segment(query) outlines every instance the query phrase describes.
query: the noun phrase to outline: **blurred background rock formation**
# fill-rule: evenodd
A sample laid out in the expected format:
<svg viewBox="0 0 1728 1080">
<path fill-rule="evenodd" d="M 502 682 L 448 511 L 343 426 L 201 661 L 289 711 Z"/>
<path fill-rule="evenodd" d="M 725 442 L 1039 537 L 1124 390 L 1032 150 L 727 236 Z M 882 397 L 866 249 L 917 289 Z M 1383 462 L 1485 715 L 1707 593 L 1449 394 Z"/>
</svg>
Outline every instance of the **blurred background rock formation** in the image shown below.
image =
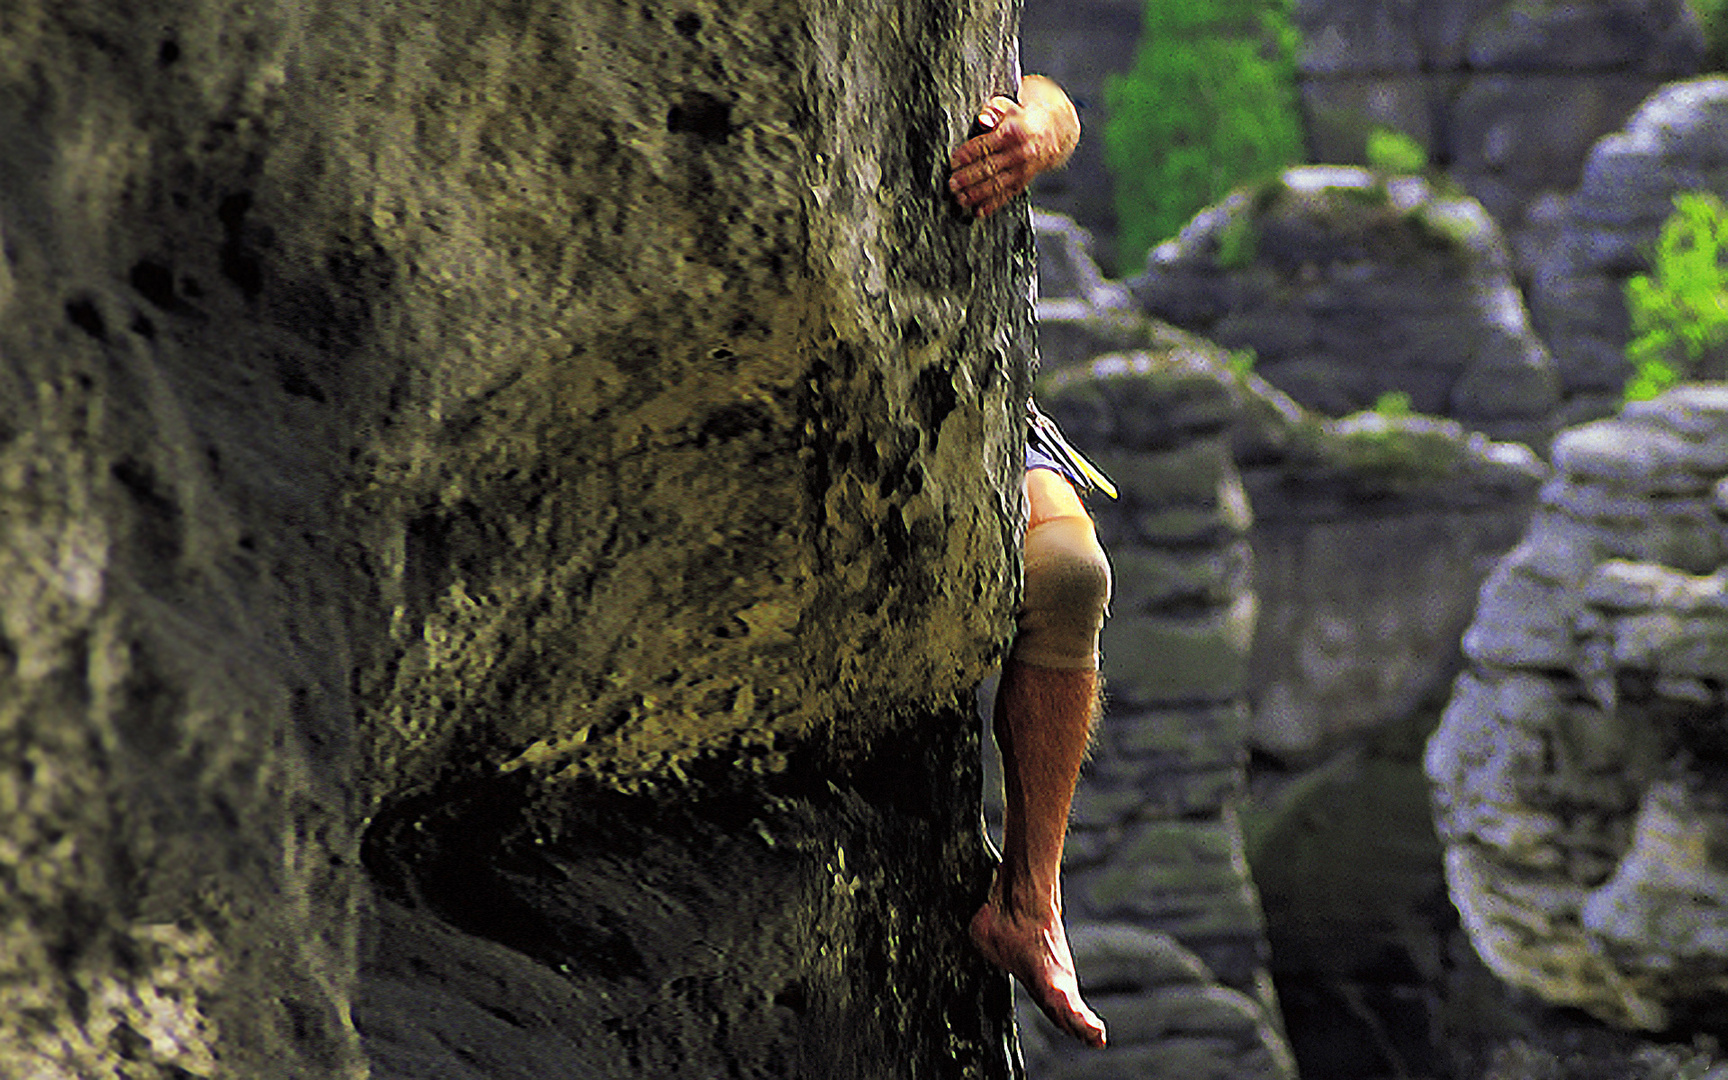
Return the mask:
<svg viewBox="0 0 1728 1080">
<path fill-rule="evenodd" d="M 1293 11 L 1304 38 L 1301 84 L 1313 161 L 1361 162 L 1367 134 L 1375 124 L 1403 131 L 1428 149 L 1431 161 L 1454 177 L 1516 239 L 1525 233 L 1531 209 L 1544 193 L 1571 191 L 1593 143 L 1622 125 L 1633 109 L 1661 84 L 1699 72 L 1706 44 L 1697 17 L 1685 0 L 1607 0 L 1570 4 L 1523 3 L 1516 0 L 1455 0 L 1418 4 L 1392 0 L 1298 0 Z"/>
<path fill-rule="evenodd" d="M 1450 889 L 1475 946 L 1495 972 L 1512 983 L 1619 1023 L 1661 1031 L 1681 1015 L 1716 1009 L 1728 988 L 1728 818 L 1723 811 L 1722 699 L 1728 644 L 1722 629 L 1728 394 L 1716 387 L 1684 388 L 1627 408 L 1620 416 L 1571 429 L 1554 446 L 1555 475 L 1544 488 L 1530 531 L 1490 578 L 1464 645 L 1471 662 L 1427 751 L 1427 773 L 1434 784 Z"/>
<path fill-rule="evenodd" d="M 1298 167 L 1230 198 L 1151 253 L 1144 271 L 1125 282 L 1145 313 L 1236 349 L 1251 350 L 1255 371 L 1304 406 L 1334 417 L 1369 409 L 1388 394 L 1401 394 L 1416 413 L 1449 417 L 1497 437 L 1540 443 L 1560 400 L 1552 358 L 1530 326 L 1498 228 L 1472 198 L 1439 194 L 1422 177 L 1389 177 L 1354 168 Z"/>
<path fill-rule="evenodd" d="M 1427 150 L 1430 160 L 1480 201 L 1511 239 L 1522 279 L 1540 262 L 1540 244 L 1551 231 L 1552 197 L 1572 192 L 1595 141 L 1621 127 L 1640 103 L 1664 83 L 1698 74 L 1706 63 L 1706 41 L 1697 17 L 1683 0 L 1602 0 L 1573 4 L 1536 4 L 1507 0 L 1294 0 L 1291 14 L 1304 42 L 1297 65 L 1310 162 L 1365 165 L 1367 136 L 1378 127 L 1404 132 Z M 1097 134 L 1108 118 L 1104 82 L 1132 67 L 1141 4 L 1128 0 L 1092 0 L 1060 4 L 1029 0 L 1022 25 L 1027 70 L 1046 71 L 1072 89 L 1088 131 Z M 1041 178 L 1035 196 L 1040 205 L 1072 217 L 1097 237 L 1099 262 L 1116 268 L 1116 214 L 1102 151 L 1095 139 L 1083 144 L 1069 170 Z M 1123 277 L 1138 268 L 1120 266 Z"/>
<path fill-rule="evenodd" d="M 1161 1032 L 1160 1049 L 1078 1058 L 1023 1009 L 1031 1076 L 1276 1075 L 1286 1046 L 1305 1076 L 1674 1077 L 1719 1063 L 1708 1037 L 1717 988 L 1714 807 L 1709 801 L 1715 675 L 1647 673 L 1655 664 L 1709 666 L 1728 652 L 1708 628 L 1725 513 L 1715 506 L 1716 390 L 1679 390 L 1614 422 L 1560 431 L 1549 468 L 1546 439 L 1498 443 L 1456 420 L 1375 404 L 1338 417 L 1308 410 L 1280 390 L 1245 338 L 1231 351 L 1154 320 L 1090 263 L 1086 233 L 1060 215 L 1039 216 L 1042 315 L 1058 327 L 1039 392 L 1047 408 L 1122 481 L 1123 502 L 1095 504 L 1121 583 L 1105 643 L 1111 698 L 1076 805 L 1069 860 L 1083 971 L 1135 1036 Z M 1496 583 L 1551 578 L 1556 521 L 1628 594 L 1577 625 L 1592 651 L 1568 673 L 1545 653 L 1504 672 L 1477 652 L 1488 639 L 1547 643 L 1586 586 L 1547 585 L 1553 604 Z M 1357 170 L 1311 170 L 1312 220 L 1346 222 L 1329 244 L 1361 236 L 1348 223 L 1381 213 L 1405 244 L 1420 224 L 1385 207 L 1394 189 Z M 1200 214 L 1165 256 L 1221 297 L 1251 292 L 1255 269 L 1216 266 L 1221 233 L 1254 205 L 1249 193 Z M 1571 764 L 1586 665 L 1621 706 L 1585 726 L 1608 733 L 1589 766 Z M 1401 289 L 1385 285 L 1359 321 L 1368 327 L 1413 302 L 1442 304 L 1449 275 L 1411 275 Z M 1554 378 L 1509 276 L 1489 277 L 1545 387 L 1546 409 L 1558 407 Z M 1438 365 L 1495 305 L 1462 303 L 1414 356 Z M 1371 379 L 1382 396 L 1401 382 L 1379 351 L 1336 362 L 1340 379 Z M 1649 652 L 1629 671 L 1604 675 L 1606 627 Z M 1610 559 L 1656 545 L 1682 568 L 1618 568 Z M 1558 719 L 1529 736 L 1537 717 L 1500 711 L 1513 698 L 1549 701 Z M 1492 242 L 1495 226 L 1461 195 L 1451 216 Z M 1500 843 L 1532 851 L 1541 870 L 1503 859 Z M 1255 1015 L 1236 994 L 1273 1007 L 1268 1027 L 1241 1018 Z M 1391 277 L 1410 262 L 1394 254 L 1363 280 Z M 1186 295 L 1147 272 L 1132 289 Z M 1481 690 L 1484 683 L 1539 687 L 1537 697 Z M 1287 297 L 1305 286 L 1296 275 L 1264 293 Z M 1569 1004 L 1609 1019 L 1601 1026 L 1558 1008 Z M 1430 815 L 1430 776 L 1441 808 L 1439 837 Z M 1225 320 L 1252 308 L 1216 301 Z M 1250 647 L 1225 632 L 1247 621 Z M 1664 1029 L 1653 1043 L 1627 1029 Z M 1448 723 L 1423 754 L 1444 709 Z"/>
</svg>

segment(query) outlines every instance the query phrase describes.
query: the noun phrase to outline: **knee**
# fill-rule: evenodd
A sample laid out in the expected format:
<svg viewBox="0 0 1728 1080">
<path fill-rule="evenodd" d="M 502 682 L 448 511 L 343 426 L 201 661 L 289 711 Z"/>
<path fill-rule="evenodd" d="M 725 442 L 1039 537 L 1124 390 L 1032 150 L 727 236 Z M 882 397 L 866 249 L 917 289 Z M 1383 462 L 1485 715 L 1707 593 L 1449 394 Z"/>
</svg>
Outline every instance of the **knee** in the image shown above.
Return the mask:
<svg viewBox="0 0 1728 1080">
<path fill-rule="evenodd" d="M 1075 670 L 1095 670 L 1098 665 L 1098 641 L 1111 592 L 1111 570 L 1088 517 L 1064 516 L 1043 520 L 1027 530 L 1024 547 L 1025 565 L 1023 596 L 1012 658 L 1035 666 Z"/>
</svg>

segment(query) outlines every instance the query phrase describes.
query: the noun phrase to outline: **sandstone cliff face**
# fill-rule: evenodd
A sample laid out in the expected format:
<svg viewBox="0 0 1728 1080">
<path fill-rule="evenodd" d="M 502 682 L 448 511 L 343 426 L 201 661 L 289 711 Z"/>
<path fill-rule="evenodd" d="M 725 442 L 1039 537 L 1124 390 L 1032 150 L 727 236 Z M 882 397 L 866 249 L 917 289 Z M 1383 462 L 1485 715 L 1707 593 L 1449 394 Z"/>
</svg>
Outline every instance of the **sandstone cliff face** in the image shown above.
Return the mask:
<svg viewBox="0 0 1728 1080">
<path fill-rule="evenodd" d="M 1528 534 L 1486 583 L 1464 649 L 1471 662 L 1427 751 L 1450 890 L 1477 951 L 1499 976 L 1552 1002 L 1580 1007 L 1616 1023 L 1657 1030 L 1728 991 L 1728 872 L 1722 864 L 1728 818 L 1722 805 L 1724 640 L 1723 622 L 1724 478 L 1728 474 L 1728 396 L 1718 386 L 1687 386 L 1561 435 L 1553 450 L 1555 470 Z"/>
<path fill-rule="evenodd" d="M 0 1073 L 48 1077 L 391 1077 L 622 1075 L 842 1061 L 841 1075 L 1006 1075 L 1006 987 L 971 958 L 961 932 L 986 866 L 975 835 L 974 741 L 961 702 L 998 653 L 1013 599 L 1017 400 L 1024 391 L 1030 237 L 1024 215 L 973 227 L 944 205 L 943 163 L 986 88 L 1005 13 L 933 3 L 908 8 L 443 2 L 410 7 L 169 1 L 138 5 L 16 3 L 0 14 L 0 582 L 0 913 Z"/>
</svg>

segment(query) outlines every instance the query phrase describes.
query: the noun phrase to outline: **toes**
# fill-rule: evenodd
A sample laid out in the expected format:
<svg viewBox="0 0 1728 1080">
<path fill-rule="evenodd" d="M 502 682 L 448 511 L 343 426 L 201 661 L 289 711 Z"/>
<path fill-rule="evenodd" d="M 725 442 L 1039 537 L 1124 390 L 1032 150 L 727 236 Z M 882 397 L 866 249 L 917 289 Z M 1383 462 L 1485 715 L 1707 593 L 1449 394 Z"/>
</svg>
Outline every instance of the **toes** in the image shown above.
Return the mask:
<svg viewBox="0 0 1728 1080">
<path fill-rule="evenodd" d="M 1059 1028 L 1078 1040 L 1094 1047 L 1103 1047 L 1106 1042 L 1106 1030 L 1102 1021 L 1083 1001 L 1077 987 L 1048 985 L 1034 989 L 1034 995 L 1046 1016 Z"/>
</svg>

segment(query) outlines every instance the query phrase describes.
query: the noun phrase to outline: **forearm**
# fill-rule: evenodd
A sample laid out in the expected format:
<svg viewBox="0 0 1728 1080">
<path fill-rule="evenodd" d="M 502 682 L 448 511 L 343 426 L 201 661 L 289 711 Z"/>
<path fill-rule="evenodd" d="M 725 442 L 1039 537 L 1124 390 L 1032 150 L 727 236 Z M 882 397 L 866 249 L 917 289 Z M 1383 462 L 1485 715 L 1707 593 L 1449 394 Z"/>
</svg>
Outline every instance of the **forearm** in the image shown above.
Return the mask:
<svg viewBox="0 0 1728 1080">
<path fill-rule="evenodd" d="M 1019 102 L 1027 114 L 1028 123 L 1039 146 L 1039 171 L 1060 167 L 1070 158 L 1080 139 L 1080 123 L 1073 103 L 1059 85 L 1047 77 L 1036 74 L 1023 76 L 1019 89 Z"/>
</svg>

